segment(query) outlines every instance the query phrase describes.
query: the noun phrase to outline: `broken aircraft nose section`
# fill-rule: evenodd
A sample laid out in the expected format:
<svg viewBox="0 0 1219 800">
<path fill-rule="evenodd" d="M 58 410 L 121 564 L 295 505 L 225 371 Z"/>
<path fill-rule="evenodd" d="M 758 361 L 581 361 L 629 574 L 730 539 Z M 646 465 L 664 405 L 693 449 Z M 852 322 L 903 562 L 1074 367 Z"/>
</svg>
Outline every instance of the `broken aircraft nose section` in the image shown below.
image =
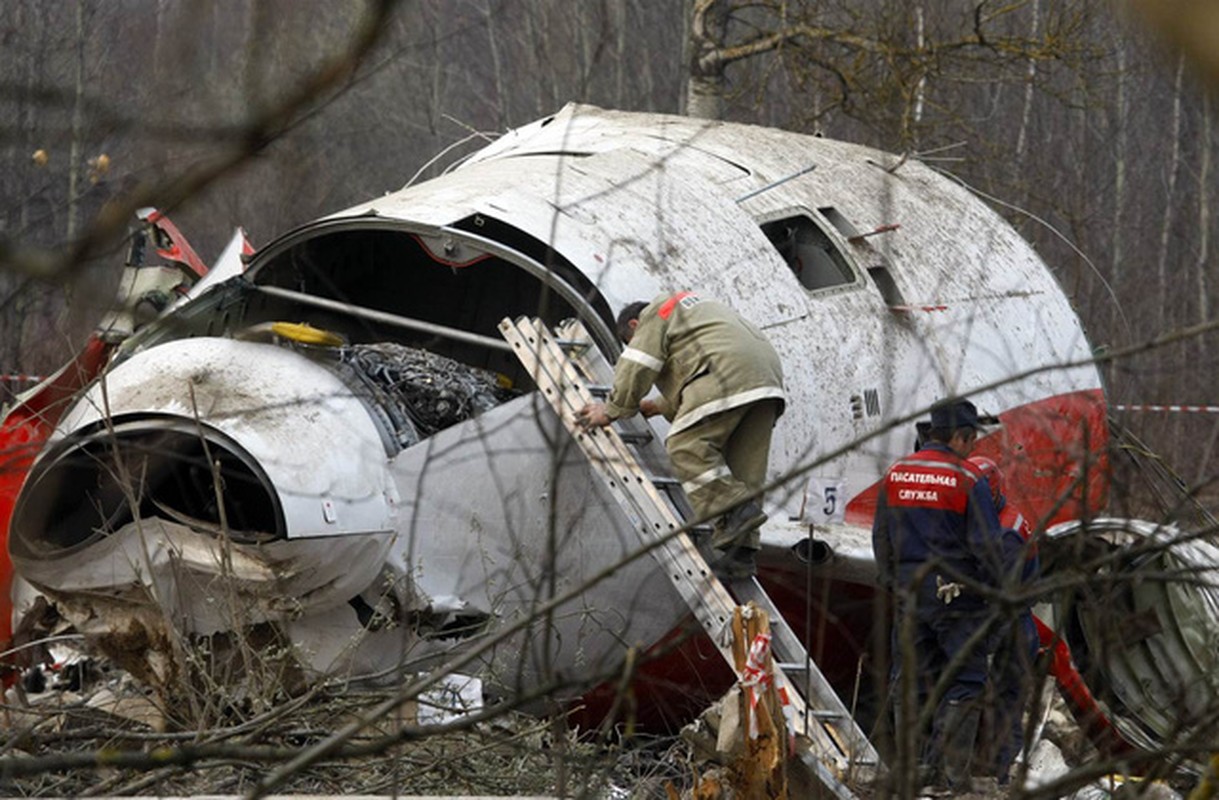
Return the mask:
<svg viewBox="0 0 1219 800">
<path fill-rule="evenodd" d="M 79 547 L 116 530 L 134 518 L 159 514 L 195 527 L 221 529 L 238 542 L 392 530 L 394 500 L 393 484 L 384 468 L 385 450 L 381 434 L 358 398 L 335 374 L 293 349 L 213 337 L 178 341 L 138 354 L 110 372 L 63 421 L 51 447 L 31 473 L 29 487 L 14 512 L 13 554 L 24 562 Z"/>
<path fill-rule="evenodd" d="M 13 516 L 9 543 L 14 562 L 27 581 L 57 600 L 61 610 L 85 633 L 130 632 L 134 625 L 145 629 L 147 642 L 166 641 L 165 620 L 184 635 L 205 635 L 247 624 L 297 620 L 346 605 L 375 587 L 365 604 L 374 607 L 399 584 L 380 580 L 391 542 L 397 496 L 385 468 L 385 446 L 380 432 L 360 401 L 335 374 L 301 352 L 277 345 L 213 338 L 179 340 L 136 355 L 110 371 L 62 421 L 52 443 L 34 467 Z"/>
<path fill-rule="evenodd" d="M 557 418 L 529 397 L 503 389 L 494 374 L 393 342 L 332 346 L 202 337 L 169 341 L 120 361 L 74 405 L 31 472 L 12 521 L 10 549 L 20 573 L 101 649 L 135 673 L 161 687 L 173 682 L 173 636 L 207 637 L 269 624 L 292 645 L 295 659 L 313 674 L 368 676 L 426 667 L 460 643 L 527 616 L 554 573 L 562 586 L 578 585 L 631 553 L 626 517 L 603 513 L 610 502 L 592 487 L 578 453 L 559 451 L 560 472 L 535 468 L 552 460 Z M 565 658 L 603 670 L 630 631 L 658 641 L 683 614 L 652 565 L 636 560 L 614 572 L 605 608 L 588 608 L 577 598 L 553 625 L 575 649 Z M 537 679 L 554 657 L 545 648 L 527 649 L 550 628 L 541 623 L 488 655 L 489 672 L 503 687 Z"/>
</svg>

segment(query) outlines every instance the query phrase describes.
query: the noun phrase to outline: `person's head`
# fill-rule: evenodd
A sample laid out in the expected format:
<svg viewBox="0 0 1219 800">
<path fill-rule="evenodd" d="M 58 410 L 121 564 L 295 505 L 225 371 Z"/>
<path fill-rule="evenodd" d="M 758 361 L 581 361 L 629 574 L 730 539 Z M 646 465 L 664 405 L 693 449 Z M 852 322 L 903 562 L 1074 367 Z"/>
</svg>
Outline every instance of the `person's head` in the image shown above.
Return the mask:
<svg viewBox="0 0 1219 800">
<path fill-rule="evenodd" d="M 996 508 L 1001 507 L 1003 494 L 1003 474 L 996 462 L 984 456 L 971 456 L 968 461 L 977 468 L 980 475 L 988 482 Z"/>
<path fill-rule="evenodd" d="M 927 439 L 947 446 L 961 457 L 967 457 L 972 450 L 977 438 L 977 428 L 961 426 L 953 428 L 945 428 L 932 426 L 928 433 Z"/>
<path fill-rule="evenodd" d="M 980 427 L 984 424 L 993 424 L 997 422 L 994 417 L 980 417 L 974 404 L 965 400 L 938 403 L 932 407 L 928 439 L 944 444 L 962 457 L 967 457 L 972 450 Z"/>
<path fill-rule="evenodd" d="M 628 344 L 633 336 L 641 312 L 647 305 L 647 301 L 635 301 L 624 307 L 620 312 L 616 321 L 616 332 L 622 343 Z"/>
</svg>

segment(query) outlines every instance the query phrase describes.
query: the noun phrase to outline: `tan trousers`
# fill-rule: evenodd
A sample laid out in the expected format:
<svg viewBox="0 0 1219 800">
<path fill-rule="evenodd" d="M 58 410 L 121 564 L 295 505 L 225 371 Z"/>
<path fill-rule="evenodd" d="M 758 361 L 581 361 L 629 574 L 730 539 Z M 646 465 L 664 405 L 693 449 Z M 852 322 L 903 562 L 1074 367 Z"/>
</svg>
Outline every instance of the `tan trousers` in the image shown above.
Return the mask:
<svg viewBox="0 0 1219 800">
<path fill-rule="evenodd" d="M 756 528 L 739 541 L 734 541 L 723 528 L 719 517 L 758 491 L 765 483 L 772 432 L 780 404 L 773 400 L 763 400 L 713 415 L 693 426 L 668 437 L 666 446 L 677 477 L 681 481 L 696 516 L 702 519 L 715 519 L 716 524 L 710 545 L 722 549 L 733 544 L 755 549 L 760 547 L 760 534 Z"/>
</svg>

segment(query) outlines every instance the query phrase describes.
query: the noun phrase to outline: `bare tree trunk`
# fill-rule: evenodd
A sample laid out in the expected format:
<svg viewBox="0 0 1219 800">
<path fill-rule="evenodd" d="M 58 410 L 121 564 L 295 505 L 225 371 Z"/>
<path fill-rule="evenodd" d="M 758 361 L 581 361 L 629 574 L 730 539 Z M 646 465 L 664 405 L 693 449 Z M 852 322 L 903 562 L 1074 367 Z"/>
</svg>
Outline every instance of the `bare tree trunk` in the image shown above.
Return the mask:
<svg viewBox="0 0 1219 800">
<path fill-rule="evenodd" d="M 639 95 L 646 100 L 644 107 L 648 110 L 655 110 L 658 104 L 655 94 L 655 81 L 653 68 L 654 58 L 643 58 L 637 68 L 640 72 L 639 79 Z M 639 20 L 645 20 L 643 3 L 634 3 L 635 17 Z M 683 37 L 683 53 L 687 44 Z"/>
<path fill-rule="evenodd" d="M 688 0 L 687 11 L 687 31 L 688 43 L 686 50 L 688 72 L 684 113 L 692 117 L 707 119 L 718 119 L 722 118 L 725 83 L 724 69 L 725 65 L 720 55 L 727 24 L 727 7 L 723 0 Z"/>
<path fill-rule="evenodd" d="M 527 4 L 531 11 L 528 17 L 529 27 L 529 36 L 528 41 L 532 42 L 532 51 L 539 56 L 547 52 L 547 43 L 553 35 L 566 36 L 565 32 L 558 30 L 560 12 L 552 7 L 535 4 Z M 563 66 L 559 59 L 548 58 L 538 61 L 538 74 L 548 76 L 550 99 L 545 113 L 551 113 L 558 110 L 565 100 L 565 93 L 561 88 L 563 84 Z M 533 26 L 538 20 L 538 7 L 550 9 L 542 14 L 540 27 Z"/>
<path fill-rule="evenodd" d="M 33 105 L 28 98 L 34 97 L 37 80 L 35 60 L 31 53 L 24 61 L 23 95 L 19 98 L 20 108 L 20 129 L 18 135 L 22 143 L 29 149 L 34 143 L 31 134 L 34 128 L 34 110 Z M 29 229 L 30 217 L 30 200 L 29 193 L 30 187 L 27 181 L 20 196 L 19 228 L 24 236 Z M 23 13 L 27 13 L 32 26 L 34 15 L 24 3 L 21 7 Z M 22 27 L 18 22 L 18 30 Z"/>
<path fill-rule="evenodd" d="M 922 121 L 925 97 L 927 78 L 925 70 L 920 76 L 916 88 L 913 120 L 916 126 Z M 926 45 L 924 9 L 921 4 L 915 7 L 916 23 L 916 45 L 919 51 L 923 51 Z"/>
<path fill-rule="evenodd" d="M 166 0 L 155 0 L 153 49 L 152 64 L 153 77 L 159 80 L 164 75 L 163 66 L 164 39 L 166 34 L 165 15 L 165 8 Z M 147 88 L 154 90 L 160 88 L 155 85 Z"/>
<path fill-rule="evenodd" d="M 81 156 L 81 141 L 83 126 L 83 115 L 85 64 L 84 0 L 77 0 L 76 11 L 75 87 L 70 140 L 68 172 L 68 196 L 66 238 L 70 241 L 75 238 L 77 222 Z"/>
<path fill-rule="evenodd" d="M 691 117 L 712 120 L 720 119 L 722 115 L 724 85 L 724 79 L 722 75 L 705 75 L 701 76 L 692 76 L 688 84 L 686 99 L 686 114 Z"/>
<path fill-rule="evenodd" d="M 619 0 L 613 6 L 613 16 L 615 31 L 615 84 L 614 99 L 615 107 L 620 108 L 626 107 L 625 88 L 625 69 L 627 38 L 626 34 L 627 18 L 627 0 Z"/>
<path fill-rule="evenodd" d="M 509 120 L 505 102 L 505 94 L 502 69 L 500 59 L 498 36 L 494 22 L 494 17 L 491 0 L 484 0 L 484 15 L 486 19 L 486 24 L 496 97 L 497 121 L 501 130 L 509 127 Z"/>
<path fill-rule="evenodd" d="M 1169 301 L 1167 271 L 1167 255 L 1175 196 L 1176 184 L 1181 152 L 1181 128 L 1184 57 L 1179 55 L 1174 83 L 1172 122 L 1172 148 L 1167 179 L 1166 195 L 1161 228 L 1157 263 L 1158 309 L 1156 331 L 1157 335 L 1162 332 L 1167 316 L 1167 306 Z"/>
<path fill-rule="evenodd" d="M 431 40 L 430 45 L 432 64 L 428 110 L 429 129 L 432 134 L 437 133 L 442 106 L 442 100 L 444 83 L 443 60 L 440 47 L 440 27 L 434 11 L 430 5 L 424 3 L 421 7 L 428 20 L 428 25 L 431 32 Z"/>
<path fill-rule="evenodd" d="M 598 6 L 591 4 L 573 4 L 573 8 L 577 9 L 575 21 L 579 37 L 580 50 L 579 80 L 577 90 L 581 97 L 587 96 L 593 70 L 597 68 L 598 48 L 594 36 L 603 36 L 605 19 L 586 19 L 585 15 L 595 17 Z"/>
<path fill-rule="evenodd" d="M 692 30 L 694 7 L 697 0 L 683 0 L 683 15 L 681 53 L 681 63 L 683 67 L 683 84 L 679 99 L 678 114 L 689 115 L 689 98 L 692 91 L 694 48 L 694 39 Z"/>
<path fill-rule="evenodd" d="M 1112 281 L 1116 290 L 1121 292 L 1121 281 L 1123 277 L 1123 266 L 1122 212 L 1125 199 L 1126 177 L 1128 97 L 1128 57 L 1127 46 L 1122 42 L 1118 42 L 1117 96 L 1114 123 L 1114 185 L 1112 231 Z"/>
<path fill-rule="evenodd" d="M 258 61 L 258 51 L 255 37 L 257 30 L 257 13 L 252 2 L 246 2 L 243 7 L 241 28 L 243 35 L 241 46 L 242 67 L 241 72 L 241 87 L 238 102 L 250 107 L 256 103 L 257 80 L 256 65 Z"/>
<path fill-rule="evenodd" d="M 1200 321 L 1206 321 L 1210 319 L 1209 287 L 1207 274 L 1209 259 L 1210 241 L 1210 203 L 1212 154 L 1214 147 L 1214 135 L 1210 96 L 1204 93 L 1201 117 L 1203 126 L 1199 170 L 1198 231 L 1199 239 L 1195 265 L 1198 315 Z"/>
<path fill-rule="evenodd" d="M 1026 73 L 1026 81 L 1021 119 L 1016 145 L 1017 157 L 1017 163 L 1022 163 L 1026 152 L 1029 126 L 1034 95 L 1034 87 L 1037 70 L 1037 59 L 1030 57 L 1027 62 Z M 1031 19 L 1029 37 L 1030 41 L 1037 40 L 1040 24 L 1040 0 L 1034 0 Z M 1123 71 L 1119 65 L 1119 83 Z M 1118 58 L 1125 57 L 1123 52 Z"/>
<path fill-rule="evenodd" d="M 1125 296 L 1123 284 L 1125 268 L 1123 213 L 1126 197 L 1128 145 L 1127 139 L 1129 68 L 1127 43 L 1115 36 L 1114 40 L 1118 56 L 1116 109 L 1114 119 L 1114 181 L 1111 232 L 1111 285 L 1117 294 L 1110 316 L 1112 329 L 1121 330 L 1122 314 L 1119 300 Z M 1106 368 L 1109 387 L 1115 386 L 1118 364 L 1109 361 Z"/>
<path fill-rule="evenodd" d="M 24 236 L 28 218 L 28 206 L 29 180 L 18 177 L 28 174 L 31 148 L 28 133 L 29 128 L 27 100 L 34 85 L 32 61 L 28 54 L 18 55 L 15 51 L 12 58 L 21 58 L 20 65 L 23 91 L 14 98 L 17 112 L 13 132 L 8 141 L 8 160 L 12 183 L 9 188 L 13 191 L 12 201 L 19 204 L 16 209 L 15 230 L 8 230 L 13 208 L 0 217 L 0 223 L 6 236 Z M 21 297 L 14 295 L 19 289 L 17 278 L 10 275 L 0 275 L 0 289 L 6 305 L 12 311 L 0 315 L 0 371 L 19 371 L 23 318 L 18 307 Z M 29 16 L 25 2 L 17 2 L 11 11 L 13 28 L 17 30 L 27 30 Z M 11 399 L 12 393 L 20 387 L 10 386 L 0 392 L 0 406 Z M 19 65 L 10 61 L 7 68 L 15 73 Z"/>
<path fill-rule="evenodd" d="M 1207 273 L 1209 262 L 1210 238 L 1210 206 L 1212 154 L 1215 146 L 1211 99 L 1209 94 L 1204 92 L 1202 96 L 1201 120 L 1202 124 L 1198 172 L 1198 232 L 1197 253 L 1195 261 L 1196 289 L 1199 321 L 1208 321 L 1211 316 L 1209 297 L 1209 283 Z M 1206 469 L 1219 437 L 1219 420 L 1212 431 L 1198 468 L 1195 484 L 1202 484 L 1206 479 Z M 1195 344 L 1195 359 L 1202 364 L 1208 355 L 1206 342 L 1200 338 Z M 1203 396 L 1211 390 L 1208 375 L 1202 386 Z M 1198 374 L 1191 371 L 1186 374 Z"/>
</svg>

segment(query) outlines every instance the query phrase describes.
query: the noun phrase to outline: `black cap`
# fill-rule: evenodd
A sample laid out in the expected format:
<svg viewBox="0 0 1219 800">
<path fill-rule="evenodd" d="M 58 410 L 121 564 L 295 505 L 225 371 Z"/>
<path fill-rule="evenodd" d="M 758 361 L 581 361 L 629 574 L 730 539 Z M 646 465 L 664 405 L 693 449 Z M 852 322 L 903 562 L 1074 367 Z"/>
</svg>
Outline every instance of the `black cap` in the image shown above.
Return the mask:
<svg viewBox="0 0 1219 800">
<path fill-rule="evenodd" d="M 936 429 L 951 430 L 967 428 L 977 429 L 985 425 L 994 425 L 1000 422 L 995 416 L 979 416 L 974 404 L 966 400 L 959 400 L 950 402 L 942 402 L 933 406 L 931 410 L 931 427 Z"/>
</svg>

